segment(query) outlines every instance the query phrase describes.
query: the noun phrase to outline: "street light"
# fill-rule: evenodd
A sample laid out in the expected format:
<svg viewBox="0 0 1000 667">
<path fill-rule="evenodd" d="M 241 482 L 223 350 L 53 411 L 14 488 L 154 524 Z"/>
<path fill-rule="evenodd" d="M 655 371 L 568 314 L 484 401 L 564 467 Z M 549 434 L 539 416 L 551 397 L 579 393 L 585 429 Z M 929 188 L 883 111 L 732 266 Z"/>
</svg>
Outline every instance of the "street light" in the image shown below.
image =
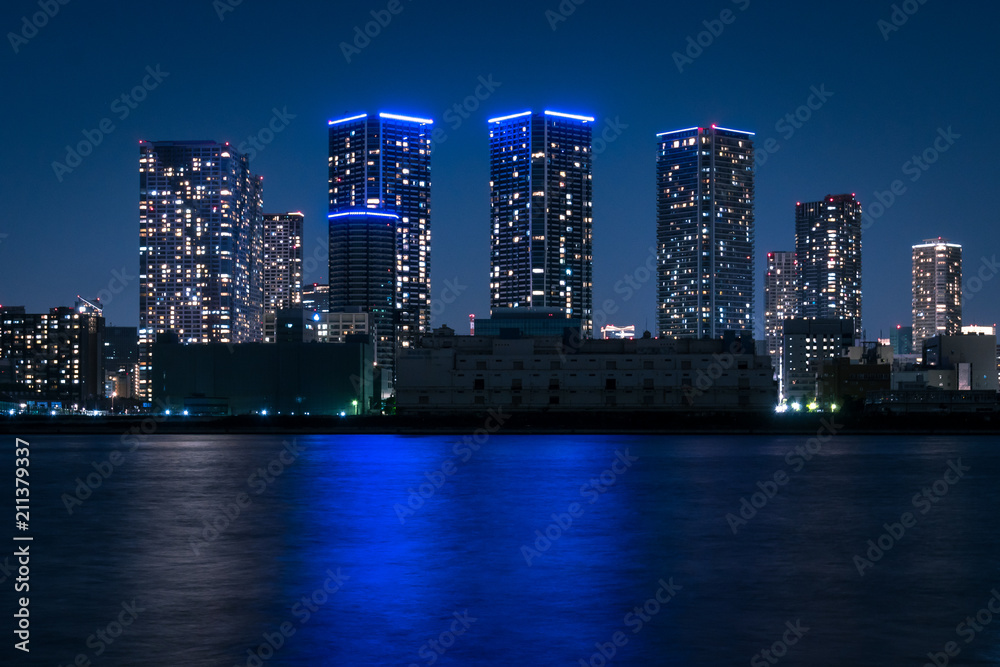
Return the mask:
<svg viewBox="0 0 1000 667">
<path fill-rule="evenodd" d="M 358 404 L 359 404 L 358 400 L 353 400 L 352 403 L 353 408 L 354 406 L 356 416 L 358 413 Z"/>
</svg>

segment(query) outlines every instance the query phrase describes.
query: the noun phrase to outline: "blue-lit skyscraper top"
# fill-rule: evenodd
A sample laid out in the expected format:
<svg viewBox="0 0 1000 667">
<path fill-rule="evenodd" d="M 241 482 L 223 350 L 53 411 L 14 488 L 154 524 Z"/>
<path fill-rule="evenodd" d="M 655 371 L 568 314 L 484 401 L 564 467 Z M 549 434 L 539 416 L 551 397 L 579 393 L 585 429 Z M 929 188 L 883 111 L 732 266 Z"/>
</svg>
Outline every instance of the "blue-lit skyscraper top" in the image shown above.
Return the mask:
<svg viewBox="0 0 1000 667">
<path fill-rule="evenodd" d="M 430 330 L 431 191 L 430 146 L 433 123 L 431 119 L 393 113 L 357 114 L 329 121 L 329 214 L 370 208 L 399 215 L 396 238 L 396 308 L 400 310 L 398 339 L 403 347 L 412 346 L 420 335 Z"/>
<path fill-rule="evenodd" d="M 658 254 L 657 317 L 660 336 L 721 338 L 726 331 L 752 331 L 753 325 L 754 284 L 754 156 L 753 133 L 713 126 L 705 128 L 693 127 L 657 135 L 657 240 Z"/>
<path fill-rule="evenodd" d="M 536 112 L 526 111 L 489 119 L 491 167 L 491 310 L 520 307 L 557 308 L 569 318 L 582 320 L 585 337 L 592 337 L 592 157 L 592 117 L 555 111 Z"/>
</svg>

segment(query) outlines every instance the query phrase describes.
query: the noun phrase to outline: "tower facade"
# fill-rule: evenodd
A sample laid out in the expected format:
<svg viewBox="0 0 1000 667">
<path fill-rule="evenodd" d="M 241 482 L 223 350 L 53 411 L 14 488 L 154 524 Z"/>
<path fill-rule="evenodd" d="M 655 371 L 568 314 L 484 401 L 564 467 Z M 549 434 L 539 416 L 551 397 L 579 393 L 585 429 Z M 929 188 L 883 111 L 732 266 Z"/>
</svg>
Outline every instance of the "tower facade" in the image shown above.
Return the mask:
<svg viewBox="0 0 1000 667">
<path fill-rule="evenodd" d="M 250 172 L 248 159 L 227 144 L 210 141 L 140 142 L 139 250 L 140 254 L 139 395 L 148 400 L 150 396 L 151 348 L 158 335 L 171 330 L 182 343 L 243 343 L 263 340 L 262 250 L 262 179 Z"/>
<path fill-rule="evenodd" d="M 791 251 L 775 251 L 767 253 L 767 270 L 765 276 L 765 335 L 768 353 L 777 377 L 782 377 L 781 369 L 783 330 L 784 321 L 798 316 L 797 271 L 797 265 L 795 253 Z"/>
<path fill-rule="evenodd" d="M 412 347 L 420 336 L 430 332 L 431 300 L 431 138 L 432 120 L 386 113 L 375 115 L 363 114 L 329 122 L 329 215 L 368 209 L 398 216 L 395 257 L 396 271 L 394 307 L 399 311 L 397 339 L 401 347 Z"/>
<path fill-rule="evenodd" d="M 263 216 L 262 285 L 264 304 L 264 342 L 275 343 L 275 332 L 276 312 L 281 309 L 298 308 L 302 303 L 302 241 L 304 222 L 304 216 L 300 211 L 280 214 L 267 214 Z"/>
<path fill-rule="evenodd" d="M 550 111 L 528 112 L 489 119 L 490 144 L 491 256 L 490 278 L 491 310 L 507 308 L 556 308 L 568 318 L 581 320 L 584 339 L 593 337 L 592 306 L 593 295 L 592 204 L 592 117 Z"/>
<path fill-rule="evenodd" d="M 657 136 L 657 237 L 658 259 L 657 288 L 657 320 L 659 335 L 669 337 L 721 338 L 726 331 L 753 331 L 755 277 L 754 172 L 753 133 L 712 126 L 707 128 L 698 127 L 663 133 Z"/>
<path fill-rule="evenodd" d="M 346 211 L 329 215 L 329 308 L 332 313 L 357 311 L 370 313 L 376 348 L 376 363 L 386 371 L 390 380 L 395 367 L 396 335 L 398 328 L 399 311 L 395 308 L 397 269 L 396 261 L 397 229 L 400 224 L 399 215 L 373 210 L 363 209 L 359 211 Z"/>
<path fill-rule="evenodd" d="M 855 323 L 855 338 L 861 338 L 862 318 L 862 225 L 862 207 L 853 194 L 827 195 L 822 201 L 796 204 L 796 252 L 798 264 L 799 311 L 801 317 L 808 319 L 852 319 Z"/>
<path fill-rule="evenodd" d="M 924 243 L 912 246 L 912 301 L 913 323 L 912 343 L 914 352 L 921 353 L 924 340 L 939 335 L 955 335 L 960 333 L 962 324 L 962 245 L 951 243 L 946 239 L 928 239 Z"/>
</svg>

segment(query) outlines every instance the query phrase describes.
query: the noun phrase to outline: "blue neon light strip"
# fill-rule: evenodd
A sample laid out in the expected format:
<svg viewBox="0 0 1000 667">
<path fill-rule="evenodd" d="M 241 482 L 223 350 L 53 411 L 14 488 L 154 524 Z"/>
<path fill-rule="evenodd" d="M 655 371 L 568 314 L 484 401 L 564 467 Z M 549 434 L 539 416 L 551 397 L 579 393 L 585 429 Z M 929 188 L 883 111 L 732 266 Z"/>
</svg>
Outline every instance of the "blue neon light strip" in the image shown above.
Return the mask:
<svg viewBox="0 0 1000 667">
<path fill-rule="evenodd" d="M 737 130 L 723 127 L 719 126 L 713 126 L 714 129 L 738 133 L 745 134 L 753 136 L 756 133 L 741 130 Z"/>
<path fill-rule="evenodd" d="M 383 217 L 397 219 L 400 217 L 394 214 L 374 212 L 375 211 L 350 211 L 346 212 L 340 212 L 327 215 L 329 219 L 346 216 L 368 216 Z"/>
<path fill-rule="evenodd" d="M 385 113 L 380 113 L 380 118 L 385 118 L 405 121 L 428 124 L 432 124 L 435 122 L 431 119 L 426 119 L 414 117 Z"/>
<path fill-rule="evenodd" d="M 699 127 L 692 127 L 690 128 L 660 133 L 655 136 L 663 136 L 678 133 L 686 132 L 694 130 L 699 130 Z"/>
<path fill-rule="evenodd" d="M 577 115 L 558 112 L 546 110 L 545 113 L 547 115 L 563 117 L 572 119 L 579 120 L 586 122 L 593 122 L 595 119 L 591 117 Z"/>
<path fill-rule="evenodd" d="M 486 122 L 490 123 L 499 122 L 507 120 L 524 116 L 531 115 L 532 111 L 526 111 L 521 113 L 504 116 L 490 119 Z"/>
<path fill-rule="evenodd" d="M 328 121 L 328 125 L 333 125 L 360 119 L 365 118 L 369 115 L 367 114 L 362 114 L 346 118 L 335 120 Z"/>
</svg>

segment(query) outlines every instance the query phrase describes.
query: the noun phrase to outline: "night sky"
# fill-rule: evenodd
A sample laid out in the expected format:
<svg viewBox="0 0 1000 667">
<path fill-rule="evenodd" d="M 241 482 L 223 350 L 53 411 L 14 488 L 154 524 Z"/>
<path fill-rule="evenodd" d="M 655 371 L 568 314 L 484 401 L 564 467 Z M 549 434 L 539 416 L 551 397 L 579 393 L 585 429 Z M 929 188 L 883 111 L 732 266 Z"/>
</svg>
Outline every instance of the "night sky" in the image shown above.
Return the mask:
<svg viewBox="0 0 1000 667">
<path fill-rule="evenodd" d="M 468 313 L 489 316 L 488 118 L 521 111 L 549 109 L 594 115 L 596 134 L 613 138 L 594 158 L 594 307 L 613 299 L 611 322 L 654 328 L 655 280 L 649 280 L 627 301 L 615 284 L 644 264 L 655 238 L 655 133 L 711 123 L 756 132 L 758 153 L 768 153 L 757 174 L 757 318 L 762 319 L 764 256 L 768 250 L 794 249 L 794 205 L 830 194 L 856 193 L 870 217 L 864 237 L 864 322 L 869 339 L 910 318 L 910 245 L 942 235 L 965 246 L 966 323 L 995 323 L 1000 285 L 991 262 L 1000 244 L 994 163 L 1000 150 L 995 124 L 998 95 L 997 5 L 908 1 L 892 32 L 892 2 L 768 3 L 752 0 L 660 4 L 565 0 L 559 15 L 559 0 L 492 3 L 411 1 L 266 3 L 261 0 L 154 3 L 69 2 L 26 40 L 7 35 L 24 31 L 22 17 L 40 12 L 37 2 L 13 0 L 2 10 L 4 115 L 0 191 L 0 303 L 42 311 L 102 292 L 109 324 L 138 324 L 138 141 L 208 139 L 240 144 L 270 125 L 281 129 L 250 163 L 264 178 L 265 212 L 304 211 L 306 218 L 304 257 L 320 260 L 307 281 L 326 281 L 327 120 L 361 112 L 388 111 L 433 118 L 448 137 L 436 145 L 433 159 L 432 264 L 433 298 L 460 291 L 455 302 L 435 307 L 434 321 L 466 333 Z M 372 19 L 372 10 L 392 20 L 348 63 L 341 45 Z M 101 141 L 72 171 L 56 173 L 52 162 L 67 163 L 67 146 L 84 141 L 84 130 Z M 950 128 L 952 137 L 925 171 L 911 162 Z M 674 57 L 702 33 L 703 53 L 678 65 Z M 478 92 L 485 98 L 465 119 L 451 108 Z M 880 212 L 875 193 L 889 191 L 898 179 L 896 201 Z M 824 91 L 800 117 L 794 124 L 782 119 L 810 101 L 814 89 Z M 131 107 L 119 98 L 145 82 L 147 87 Z"/>
</svg>

